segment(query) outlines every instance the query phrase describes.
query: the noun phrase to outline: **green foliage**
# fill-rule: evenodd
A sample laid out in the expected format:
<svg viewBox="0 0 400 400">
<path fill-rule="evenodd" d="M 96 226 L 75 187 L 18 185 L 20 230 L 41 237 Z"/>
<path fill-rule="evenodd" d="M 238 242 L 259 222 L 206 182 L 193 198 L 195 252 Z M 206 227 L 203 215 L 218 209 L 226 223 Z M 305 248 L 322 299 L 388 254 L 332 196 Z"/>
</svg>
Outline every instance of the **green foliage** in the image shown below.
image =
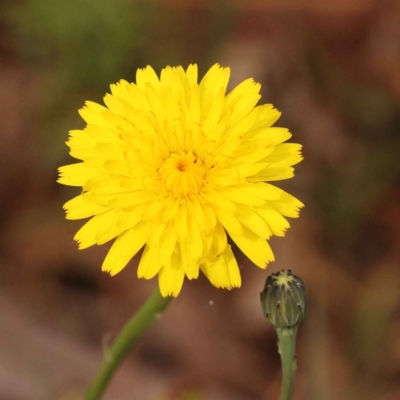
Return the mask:
<svg viewBox="0 0 400 400">
<path fill-rule="evenodd" d="M 109 90 L 109 84 L 124 78 L 133 80 L 138 61 L 145 44 L 144 36 L 141 32 L 144 24 L 148 30 L 148 17 L 156 10 L 140 2 L 97 0 L 27 0 L 17 4 L 10 4 L 7 11 L 8 20 L 18 57 L 35 71 L 35 78 L 41 94 L 32 112 L 40 123 L 40 133 L 36 140 L 37 153 L 46 154 L 46 157 L 39 156 L 38 165 L 42 165 L 50 171 L 59 163 L 60 157 L 66 153 L 63 144 L 68 129 L 80 127 L 74 110 L 73 118 L 71 111 L 83 105 L 83 101 L 88 98 L 100 102 L 103 94 Z"/>
<path fill-rule="evenodd" d="M 142 14 L 146 10 L 139 4 L 135 4 L 121 0 L 114 1 L 100 0 L 60 0 L 56 1 L 38 0 L 28 0 L 28 1 L 12 7 L 10 11 L 10 19 L 16 32 L 18 48 L 23 58 L 39 67 L 52 71 L 57 74 L 57 81 L 67 90 L 71 91 L 83 86 L 96 89 L 117 80 L 121 77 L 124 67 L 131 63 L 139 46 L 143 43 L 143 39 L 139 32 Z"/>
</svg>

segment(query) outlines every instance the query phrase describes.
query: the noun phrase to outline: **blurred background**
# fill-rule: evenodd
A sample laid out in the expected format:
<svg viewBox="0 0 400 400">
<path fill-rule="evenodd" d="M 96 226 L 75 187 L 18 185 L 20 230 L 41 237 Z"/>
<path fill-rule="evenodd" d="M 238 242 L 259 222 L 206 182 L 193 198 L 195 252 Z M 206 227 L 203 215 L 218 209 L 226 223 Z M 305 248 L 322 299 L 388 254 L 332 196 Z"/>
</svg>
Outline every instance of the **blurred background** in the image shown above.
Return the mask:
<svg viewBox="0 0 400 400">
<path fill-rule="evenodd" d="M 244 286 L 231 292 L 214 289 L 204 278 L 186 282 L 178 299 L 149 330 L 121 368 L 105 396 L 105 400 L 270 400 L 279 398 L 280 368 L 275 332 L 262 315 L 258 297 L 267 275 L 285 267 L 304 279 L 310 298 L 310 314 L 301 327 L 298 340 L 298 368 L 295 399 L 314 400 L 400 399 L 400 1 L 390 0 L 249 0 L 245 1 L 164 0 L 154 1 L 114 0 L 1 0 L 0 8 L 0 400 L 78 400 L 101 363 L 103 351 L 124 323 L 154 289 L 157 281 L 138 281 L 134 261 L 113 279 L 99 269 L 109 246 L 105 245 L 80 251 L 72 238 L 83 221 L 65 221 L 62 204 L 77 194 L 77 189 L 56 184 L 57 166 L 73 163 L 65 143 L 69 130 L 84 127 L 77 111 L 86 99 L 101 102 L 110 85 L 122 78 L 134 82 L 136 69 L 151 64 L 158 73 L 163 66 L 198 63 L 201 75 L 215 62 L 231 67 L 231 88 L 249 76 L 262 83 L 262 103 L 272 103 L 284 113 L 278 124 L 292 130 L 294 142 L 303 143 L 305 160 L 297 166 L 295 179 L 277 183 L 307 204 L 299 220 L 293 220 L 286 237 L 271 240 L 277 261 L 261 271 L 239 254 Z"/>
</svg>

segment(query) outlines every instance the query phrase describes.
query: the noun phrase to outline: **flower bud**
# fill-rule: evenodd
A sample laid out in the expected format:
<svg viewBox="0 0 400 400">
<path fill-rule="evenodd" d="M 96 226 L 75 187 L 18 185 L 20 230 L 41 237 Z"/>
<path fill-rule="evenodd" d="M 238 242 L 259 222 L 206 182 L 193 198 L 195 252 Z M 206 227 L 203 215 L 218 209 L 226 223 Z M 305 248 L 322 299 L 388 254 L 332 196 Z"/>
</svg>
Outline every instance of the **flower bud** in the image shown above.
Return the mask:
<svg viewBox="0 0 400 400">
<path fill-rule="evenodd" d="M 260 294 L 260 298 L 263 311 L 267 319 L 278 329 L 288 329 L 297 326 L 307 313 L 307 302 L 306 293 L 303 281 L 289 270 L 283 270 L 269 276 L 266 281 L 264 289 Z"/>
</svg>

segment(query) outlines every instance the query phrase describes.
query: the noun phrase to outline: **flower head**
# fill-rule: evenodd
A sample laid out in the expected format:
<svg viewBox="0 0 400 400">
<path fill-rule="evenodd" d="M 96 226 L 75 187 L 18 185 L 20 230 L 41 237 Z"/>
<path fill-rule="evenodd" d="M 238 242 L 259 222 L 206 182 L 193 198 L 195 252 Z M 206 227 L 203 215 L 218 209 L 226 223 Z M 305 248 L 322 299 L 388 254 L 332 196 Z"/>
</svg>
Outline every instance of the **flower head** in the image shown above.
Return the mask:
<svg viewBox="0 0 400 400">
<path fill-rule="evenodd" d="M 71 149 L 70 154 L 82 162 L 61 167 L 58 183 L 82 187 L 82 192 L 64 205 L 68 219 L 91 218 L 74 236 L 81 249 L 115 240 L 103 263 L 102 269 L 114 275 L 121 271 L 133 257 L 143 248 L 138 269 L 139 278 L 151 279 L 158 274 L 162 296 L 178 296 L 185 277 L 196 280 L 200 269 L 215 287 L 229 289 L 241 286 L 241 278 L 237 262 L 227 239 L 228 235 L 254 264 L 262 268 L 275 258 L 267 241 L 272 235 L 283 236 L 289 224 L 285 217 L 297 217 L 302 203 L 292 196 L 267 182 L 291 178 L 294 170 L 292 166 L 301 161 L 300 144 L 283 143 L 292 136 L 286 128 L 272 127 L 281 114 L 269 104 L 258 106 L 260 85 L 251 79 L 246 80 L 226 95 L 230 70 L 215 64 L 198 84 L 197 65 L 190 65 L 186 71 L 181 67 L 165 67 L 159 78 L 151 67 L 137 70 L 136 84 L 122 80 L 111 86 L 111 93 L 104 97 L 105 107 L 88 101 L 79 113 L 88 125 L 82 130 L 72 130 L 67 144 Z"/>
<path fill-rule="evenodd" d="M 293 274 L 290 270 L 287 271 L 283 270 L 270 275 L 267 279 L 263 290 L 260 294 L 261 305 L 266 318 L 278 329 L 289 329 L 298 325 L 306 316 L 308 307 L 305 287 L 302 279 Z"/>
</svg>

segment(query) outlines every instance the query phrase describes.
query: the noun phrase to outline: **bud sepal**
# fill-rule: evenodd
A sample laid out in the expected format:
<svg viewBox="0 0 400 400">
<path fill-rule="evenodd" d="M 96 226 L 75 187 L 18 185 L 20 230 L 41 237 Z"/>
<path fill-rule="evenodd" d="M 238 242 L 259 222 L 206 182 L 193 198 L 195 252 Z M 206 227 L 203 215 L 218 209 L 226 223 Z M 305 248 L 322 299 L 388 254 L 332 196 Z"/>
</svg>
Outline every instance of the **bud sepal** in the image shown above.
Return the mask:
<svg viewBox="0 0 400 400">
<path fill-rule="evenodd" d="M 293 274 L 290 270 L 283 270 L 269 276 L 266 281 L 264 289 L 260 294 L 261 305 L 265 316 L 277 329 L 290 329 L 297 326 L 305 317 L 307 313 L 307 300 L 305 288 L 302 279 Z"/>
</svg>

